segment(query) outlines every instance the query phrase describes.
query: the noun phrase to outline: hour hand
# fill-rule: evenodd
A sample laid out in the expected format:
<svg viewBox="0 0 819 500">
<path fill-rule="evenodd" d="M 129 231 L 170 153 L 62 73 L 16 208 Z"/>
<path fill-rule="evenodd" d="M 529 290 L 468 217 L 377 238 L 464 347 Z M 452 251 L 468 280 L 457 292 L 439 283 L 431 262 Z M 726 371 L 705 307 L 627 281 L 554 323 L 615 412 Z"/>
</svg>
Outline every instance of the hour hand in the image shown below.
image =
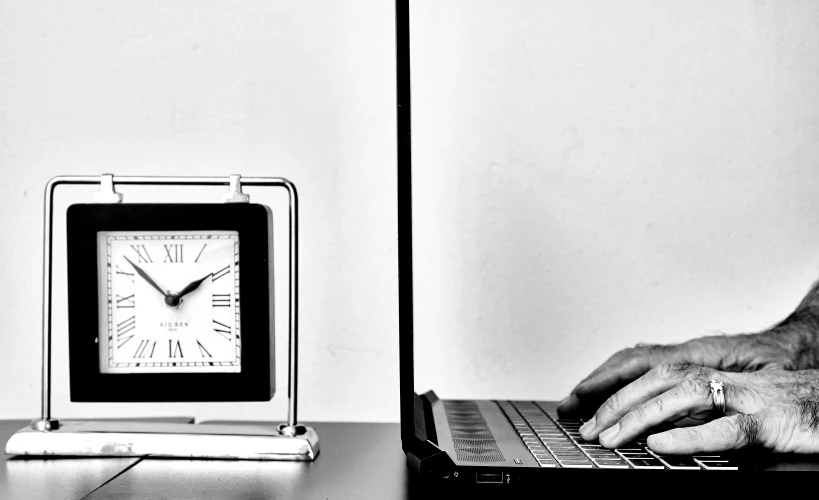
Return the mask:
<svg viewBox="0 0 819 500">
<path fill-rule="evenodd" d="M 207 278 L 212 276 L 212 274 L 209 274 L 196 281 L 194 281 L 189 284 L 176 295 L 179 299 L 191 292 L 197 289 Z"/>
<path fill-rule="evenodd" d="M 125 259 L 145 281 L 158 291 L 163 297 L 167 297 L 166 292 L 162 290 L 144 270 L 132 262 L 126 257 L 124 257 Z"/>
</svg>

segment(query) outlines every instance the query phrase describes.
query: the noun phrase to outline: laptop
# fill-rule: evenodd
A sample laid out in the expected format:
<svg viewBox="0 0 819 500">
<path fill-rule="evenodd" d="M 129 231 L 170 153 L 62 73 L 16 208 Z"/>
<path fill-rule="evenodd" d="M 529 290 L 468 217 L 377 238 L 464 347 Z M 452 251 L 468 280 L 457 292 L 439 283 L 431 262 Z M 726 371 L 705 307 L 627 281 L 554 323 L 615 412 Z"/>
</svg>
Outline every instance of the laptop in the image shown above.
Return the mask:
<svg viewBox="0 0 819 500">
<path fill-rule="evenodd" d="M 747 450 L 741 453 L 707 453 L 691 456 L 662 456 L 649 449 L 645 439 L 639 439 L 611 451 L 594 442 L 585 442 L 579 434 L 580 420 L 563 418 L 557 412 L 557 402 L 545 401 L 441 399 L 432 391 L 419 395 L 414 386 L 413 249 L 410 69 L 410 47 L 409 0 L 396 0 L 398 163 L 397 181 L 398 221 L 400 384 L 400 409 L 402 444 L 410 468 L 423 479 L 461 486 L 498 487 L 505 485 L 542 484 L 545 478 L 570 477 L 583 481 L 616 477 L 628 482 L 636 477 L 644 478 L 649 470 L 654 478 L 669 478 L 667 474 L 656 475 L 657 470 L 686 475 L 688 486 L 707 484 L 696 480 L 695 474 L 752 473 L 759 470 L 819 470 L 819 456 L 776 456 L 763 452 Z"/>
</svg>

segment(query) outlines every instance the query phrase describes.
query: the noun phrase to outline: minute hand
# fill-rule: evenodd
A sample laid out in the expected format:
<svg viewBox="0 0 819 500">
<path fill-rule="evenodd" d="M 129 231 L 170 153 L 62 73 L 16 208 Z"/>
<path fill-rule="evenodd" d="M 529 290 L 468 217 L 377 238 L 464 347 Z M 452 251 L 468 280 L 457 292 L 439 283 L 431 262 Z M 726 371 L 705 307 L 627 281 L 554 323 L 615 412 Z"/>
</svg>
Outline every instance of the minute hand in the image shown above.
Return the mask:
<svg viewBox="0 0 819 500">
<path fill-rule="evenodd" d="M 135 270 L 143 279 L 160 293 L 163 297 L 167 297 L 166 292 L 161 289 L 153 280 L 147 273 L 138 266 L 132 262 L 126 257 L 124 257 L 125 259 Z"/>
</svg>

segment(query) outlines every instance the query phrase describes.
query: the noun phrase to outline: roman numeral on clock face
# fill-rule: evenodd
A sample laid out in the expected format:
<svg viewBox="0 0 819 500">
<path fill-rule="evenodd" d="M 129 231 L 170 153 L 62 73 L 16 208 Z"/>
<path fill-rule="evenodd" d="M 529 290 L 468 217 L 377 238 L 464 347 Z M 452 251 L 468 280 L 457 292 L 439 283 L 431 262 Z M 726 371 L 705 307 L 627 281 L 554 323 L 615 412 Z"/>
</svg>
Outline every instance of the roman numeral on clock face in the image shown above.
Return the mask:
<svg viewBox="0 0 819 500">
<path fill-rule="evenodd" d="M 174 341 L 170 339 L 168 340 L 169 354 L 169 358 L 175 358 L 179 357 L 180 358 L 184 357 L 182 352 L 181 345 L 179 340 Z"/>
<path fill-rule="evenodd" d="M 135 308 L 135 304 L 134 293 L 126 297 L 116 294 L 116 306 L 118 309 L 131 308 Z"/>
<path fill-rule="evenodd" d="M 133 283 L 134 281 L 134 273 L 129 273 L 124 271 L 117 265 L 115 269 L 116 271 L 116 275 L 123 275 L 127 278 Z"/>
<path fill-rule="evenodd" d="M 224 324 L 218 321 L 213 320 L 214 326 L 214 331 L 229 341 L 231 338 L 231 330 L 230 326 Z"/>
<path fill-rule="evenodd" d="M 200 257 L 201 257 L 207 246 L 207 244 L 203 244 L 202 248 L 197 256 L 194 261 L 194 262 L 198 262 Z"/>
<path fill-rule="evenodd" d="M 138 259 L 138 263 L 146 262 L 151 263 L 153 262 L 145 246 L 146 245 L 131 245 L 131 248 L 137 253 Z"/>
<path fill-rule="evenodd" d="M 230 294 L 213 294 L 212 303 L 212 307 L 230 307 Z"/>
<path fill-rule="evenodd" d="M 229 265 L 224 268 L 212 274 L 212 281 L 214 282 L 229 273 L 230 266 Z"/>
<path fill-rule="evenodd" d="M 131 332 L 135 329 L 135 316 L 131 316 L 131 317 L 117 324 L 117 347 L 120 348 L 129 340 L 136 334 Z"/>
<path fill-rule="evenodd" d="M 134 358 L 143 358 L 147 357 L 152 358 L 156 345 L 156 341 L 141 340 L 139 345 L 135 353 Z"/>
<path fill-rule="evenodd" d="M 183 246 L 180 244 L 173 244 L 171 245 L 163 245 L 165 252 L 165 258 L 162 262 L 179 263 L 183 262 Z"/>
<path fill-rule="evenodd" d="M 205 348 L 198 339 L 197 344 L 199 348 L 201 357 L 212 357 L 212 356 Z"/>
</svg>

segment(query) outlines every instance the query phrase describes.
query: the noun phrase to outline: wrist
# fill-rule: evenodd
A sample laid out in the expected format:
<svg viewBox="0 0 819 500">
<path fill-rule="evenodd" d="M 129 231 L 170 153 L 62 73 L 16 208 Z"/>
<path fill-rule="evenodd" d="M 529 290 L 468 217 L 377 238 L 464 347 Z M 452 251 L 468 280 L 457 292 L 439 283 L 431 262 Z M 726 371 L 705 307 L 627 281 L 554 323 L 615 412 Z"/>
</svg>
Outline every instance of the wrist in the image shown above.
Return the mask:
<svg viewBox="0 0 819 500">
<path fill-rule="evenodd" d="M 788 357 L 792 364 L 788 369 L 799 370 L 819 368 L 819 316 L 810 308 L 800 308 L 780 323 L 769 330 L 758 334 L 775 343 L 788 354 Z"/>
</svg>

